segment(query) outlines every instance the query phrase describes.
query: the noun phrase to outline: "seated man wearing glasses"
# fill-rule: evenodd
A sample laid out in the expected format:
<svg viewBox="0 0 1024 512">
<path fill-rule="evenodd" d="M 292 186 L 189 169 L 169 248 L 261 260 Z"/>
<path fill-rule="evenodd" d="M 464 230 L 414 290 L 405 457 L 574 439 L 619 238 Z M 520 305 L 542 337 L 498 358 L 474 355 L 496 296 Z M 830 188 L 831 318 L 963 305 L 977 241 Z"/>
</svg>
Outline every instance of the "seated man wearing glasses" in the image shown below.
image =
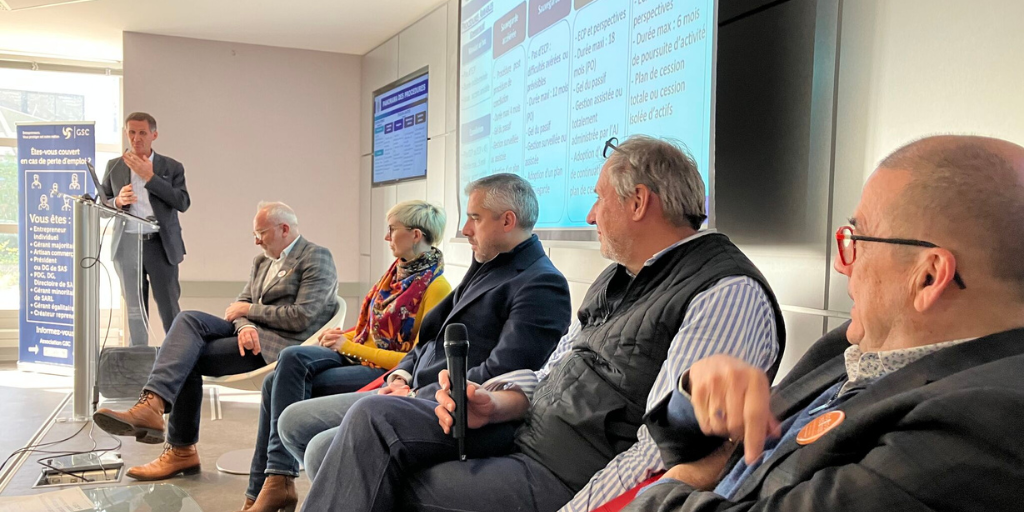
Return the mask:
<svg viewBox="0 0 1024 512">
<path fill-rule="evenodd" d="M 170 412 L 166 439 L 169 446 L 157 460 L 128 470 L 127 475 L 138 480 L 157 480 L 200 470 L 200 460 L 196 449 L 203 393 L 202 376 L 220 376 L 249 372 L 275 361 L 284 348 L 302 343 L 330 320 L 338 309 L 336 268 L 331 253 L 300 236 L 297 217 L 292 209 L 283 203 L 261 203 L 253 222 L 255 242 L 264 251 L 254 259 L 248 282 L 237 299 L 220 317 L 197 311 L 183 311 L 174 320 L 137 404 L 124 413 L 102 408 L 94 414 L 95 424 L 112 435 L 134 436 L 140 443 L 164 443 L 164 412 Z"/>
<path fill-rule="evenodd" d="M 374 396 L 359 402 L 345 416 L 310 491 L 303 510 L 460 510 L 464 511 L 525 510 L 553 511 L 568 504 L 570 510 L 588 511 L 663 468 L 657 449 L 641 422 L 646 406 L 670 394 L 673 384 L 690 363 L 707 354 L 727 353 L 773 374 L 785 339 L 781 313 L 768 284 L 750 261 L 725 236 L 709 230 L 698 232 L 704 217 L 705 188 L 694 160 L 677 146 L 652 138 L 635 135 L 618 147 L 610 140 L 605 149 L 607 159 L 596 184 L 597 200 L 587 218 L 597 228 L 603 256 L 616 261 L 597 277 L 584 299 L 574 323 L 540 371 L 519 371 L 501 375 L 482 385 L 470 384 L 468 394 L 467 462 L 457 461 L 457 442 L 449 436 L 454 406 L 445 370 L 440 373 L 441 388 L 432 399 L 392 400 Z"/>
<path fill-rule="evenodd" d="M 1024 496 L 1024 445 L 1017 427 L 1024 405 L 1024 148 L 1004 141 L 979 137 L 939 136 L 910 143 L 885 159 L 867 182 L 850 227 L 839 229 L 835 269 L 848 277 L 848 290 L 855 303 L 851 321 L 818 341 L 770 395 L 769 380 L 761 370 L 726 355 L 700 360 L 682 377 L 670 399 L 657 406 L 647 421 L 671 470 L 660 481 L 643 490 L 627 511 L 761 510 L 1019 510 Z"/>
</svg>

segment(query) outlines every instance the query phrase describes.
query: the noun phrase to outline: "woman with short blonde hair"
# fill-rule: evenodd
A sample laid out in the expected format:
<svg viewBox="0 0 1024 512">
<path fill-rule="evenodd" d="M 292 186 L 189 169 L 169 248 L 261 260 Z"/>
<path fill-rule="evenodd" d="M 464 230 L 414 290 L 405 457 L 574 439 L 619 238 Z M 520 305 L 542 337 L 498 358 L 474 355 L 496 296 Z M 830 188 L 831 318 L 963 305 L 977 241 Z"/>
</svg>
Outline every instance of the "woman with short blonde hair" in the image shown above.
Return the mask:
<svg viewBox="0 0 1024 512">
<path fill-rule="evenodd" d="M 288 405 L 313 397 L 357 391 L 394 367 L 416 344 L 421 321 L 426 313 L 449 294 L 452 288 L 443 275 L 443 256 L 436 246 L 443 237 L 446 221 L 445 211 L 424 201 L 406 201 L 393 206 L 387 214 L 388 229 L 385 238 L 396 260 L 364 298 L 355 328 L 344 331 L 337 327 L 321 334 L 317 345 L 292 346 L 281 352 L 276 370 L 264 380 L 258 436 L 243 510 L 251 512 L 270 512 L 293 507 L 297 501 L 294 480 L 298 475 L 298 462 L 284 446 L 277 431 L 277 420 Z"/>
</svg>

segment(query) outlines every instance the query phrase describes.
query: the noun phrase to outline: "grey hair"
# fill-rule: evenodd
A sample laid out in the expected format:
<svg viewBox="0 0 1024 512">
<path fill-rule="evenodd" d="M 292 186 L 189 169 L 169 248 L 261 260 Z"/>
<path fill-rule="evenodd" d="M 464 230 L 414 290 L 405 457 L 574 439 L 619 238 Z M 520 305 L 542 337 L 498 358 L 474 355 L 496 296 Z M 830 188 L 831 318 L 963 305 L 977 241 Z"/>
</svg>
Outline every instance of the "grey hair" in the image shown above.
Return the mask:
<svg viewBox="0 0 1024 512">
<path fill-rule="evenodd" d="M 258 205 L 258 211 L 266 211 L 267 218 L 273 222 L 281 224 L 286 224 L 293 228 L 298 227 L 298 219 L 293 209 L 283 202 L 273 202 L 261 201 Z"/>
<path fill-rule="evenodd" d="M 147 122 L 150 131 L 157 131 L 157 123 L 154 117 L 148 113 L 142 112 L 133 112 L 126 117 L 125 122 L 125 126 L 126 128 L 129 121 L 142 121 Z"/>
<path fill-rule="evenodd" d="M 411 200 L 396 204 L 386 214 L 387 219 L 393 218 L 406 227 L 420 229 L 424 236 L 425 240 L 429 245 L 434 246 L 441 242 L 446 224 L 446 214 L 444 210 L 437 206 L 421 200 Z"/>
<path fill-rule="evenodd" d="M 530 183 L 518 175 L 507 173 L 499 173 L 476 180 L 468 184 L 465 189 L 467 196 L 478 190 L 485 191 L 485 197 L 481 206 L 490 211 L 500 213 L 511 210 L 516 216 L 519 227 L 527 231 L 532 230 L 538 220 L 539 208 L 537 197 Z"/>
<path fill-rule="evenodd" d="M 660 198 L 663 206 L 664 217 L 675 226 L 688 226 L 698 230 L 706 218 L 705 205 L 705 187 L 695 160 L 684 145 L 641 135 L 635 135 L 628 138 L 609 155 L 609 178 L 622 202 L 633 194 L 637 185 L 644 185 Z"/>
</svg>

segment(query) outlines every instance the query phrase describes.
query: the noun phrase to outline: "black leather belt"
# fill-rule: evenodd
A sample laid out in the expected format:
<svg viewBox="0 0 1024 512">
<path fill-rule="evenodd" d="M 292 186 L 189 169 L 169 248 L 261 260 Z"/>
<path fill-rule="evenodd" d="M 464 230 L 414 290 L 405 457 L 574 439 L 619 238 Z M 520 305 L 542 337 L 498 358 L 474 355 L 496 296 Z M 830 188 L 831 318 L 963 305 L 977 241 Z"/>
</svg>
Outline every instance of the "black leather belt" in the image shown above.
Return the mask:
<svg viewBox="0 0 1024 512">
<path fill-rule="evenodd" d="M 153 240 L 154 239 L 158 239 L 158 232 L 152 232 L 150 233 L 145 233 L 140 235 L 140 238 L 145 241 Z"/>
</svg>

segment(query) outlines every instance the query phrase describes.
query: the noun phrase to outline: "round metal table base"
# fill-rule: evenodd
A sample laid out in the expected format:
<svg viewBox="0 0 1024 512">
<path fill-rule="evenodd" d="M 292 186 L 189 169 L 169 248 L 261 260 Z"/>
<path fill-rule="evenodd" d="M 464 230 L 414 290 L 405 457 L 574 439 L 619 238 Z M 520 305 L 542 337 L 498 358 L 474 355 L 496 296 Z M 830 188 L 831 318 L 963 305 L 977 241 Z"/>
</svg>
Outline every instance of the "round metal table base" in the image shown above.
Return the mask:
<svg viewBox="0 0 1024 512">
<path fill-rule="evenodd" d="M 254 448 L 247 448 L 231 451 L 223 454 L 217 461 L 216 465 L 218 470 L 229 474 L 244 475 L 250 474 L 250 468 L 254 452 Z"/>
<path fill-rule="evenodd" d="M 251 461 L 254 454 L 254 448 L 236 450 L 223 454 L 217 461 L 216 465 L 218 470 L 229 474 L 244 475 L 250 474 Z M 299 468 L 300 472 L 304 470 L 303 464 L 299 463 Z"/>
</svg>

